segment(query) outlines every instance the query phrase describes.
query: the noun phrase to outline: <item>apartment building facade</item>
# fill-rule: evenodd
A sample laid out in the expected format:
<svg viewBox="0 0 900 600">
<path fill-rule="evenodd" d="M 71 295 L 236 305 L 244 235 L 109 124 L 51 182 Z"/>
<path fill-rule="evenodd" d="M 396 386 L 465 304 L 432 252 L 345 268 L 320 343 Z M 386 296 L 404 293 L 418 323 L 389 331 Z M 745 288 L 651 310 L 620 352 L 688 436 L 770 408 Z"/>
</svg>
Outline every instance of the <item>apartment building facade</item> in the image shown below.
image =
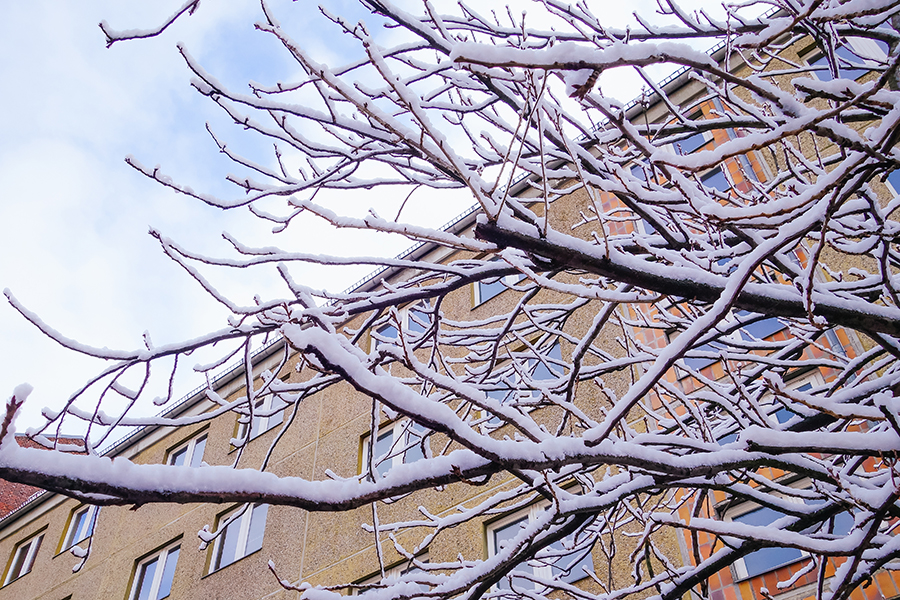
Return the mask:
<svg viewBox="0 0 900 600">
<path fill-rule="evenodd" d="M 381 578 L 373 535 L 361 526 L 373 521 L 370 507 L 342 513 L 319 513 L 281 506 L 194 505 L 92 506 L 48 492 L 41 492 L 3 518 L 0 551 L 5 561 L 0 598 L 121 598 L 131 600 L 150 598 L 296 598 L 300 592 L 283 589 L 278 580 L 330 585 L 348 581 L 362 584 Z M 329 388 L 271 416 L 240 417 L 230 412 L 195 427 L 146 427 L 120 442 L 106 454 L 141 464 L 169 464 L 189 469 L 233 464 L 239 451 L 233 444 L 235 438 L 248 437 L 238 467 L 265 469 L 279 476 L 323 480 L 331 474 L 350 478 L 366 471 L 370 446 L 377 457 L 393 453 L 373 468 L 381 476 L 395 464 L 414 461 L 424 453 L 418 446 L 397 453 L 398 444 L 410 444 L 416 435 L 408 421 L 394 419 L 381 410 L 376 439 L 371 446 L 373 402 L 344 383 Z M 461 555 L 481 559 L 540 510 L 540 502 L 486 523 L 469 523 L 431 542 L 417 560 L 434 562 L 451 561 Z M 426 490 L 379 508 L 379 521 L 386 523 L 415 515 L 420 504 L 435 514 L 451 513 L 461 504 L 475 504 L 511 484 L 509 477 L 498 477 L 485 486 L 458 483 L 439 491 Z M 442 309 L 446 318 L 485 319 L 513 304 L 518 294 L 495 282 L 470 286 L 446 297 Z M 275 343 L 253 357 L 256 380 L 268 369 L 286 386 L 299 378 L 296 353 L 284 362 L 284 345 Z M 245 394 L 243 365 L 238 365 L 212 382 L 216 393 L 229 402 Z M 216 408 L 201 388 L 164 416 L 177 419 L 203 414 Z M 388 574 L 410 567 L 411 562 L 396 552 L 384 534 L 380 547 Z M 370 349 L 397 336 L 394 323 L 383 319 L 371 327 Z M 214 528 L 242 510 L 219 539 L 203 548 L 197 532 Z M 589 555 L 572 566 L 571 581 L 586 579 L 581 567 L 593 568 Z M 267 395 L 257 406 L 259 415 L 280 407 L 276 395 Z M 472 229 L 474 213 L 455 224 L 456 230 Z M 588 308 L 571 327 L 585 327 L 591 322 Z M 443 251 L 423 246 L 418 250 L 432 260 Z M 414 310 L 402 315 L 415 320 Z M 417 542 L 402 539 L 412 548 Z"/>
</svg>

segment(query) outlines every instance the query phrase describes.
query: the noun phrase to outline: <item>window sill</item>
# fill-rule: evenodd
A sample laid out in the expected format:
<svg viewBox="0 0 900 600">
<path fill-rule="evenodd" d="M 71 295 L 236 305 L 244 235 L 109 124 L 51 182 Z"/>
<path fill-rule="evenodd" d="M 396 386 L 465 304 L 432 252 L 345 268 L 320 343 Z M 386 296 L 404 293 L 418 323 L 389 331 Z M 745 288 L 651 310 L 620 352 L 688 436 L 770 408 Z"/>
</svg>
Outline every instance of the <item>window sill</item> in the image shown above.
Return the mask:
<svg viewBox="0 0 900 600">
<path fill-rule="evenodd" d="M 257 554 L 261 552 L 262 548 L 259 549 L 247 554 L 225 566 L 219 568 L 219 569 L 207 573 L 201 577 L 201 580 L 212 576 L 218 573 L 225 571 L 230 567 L 243 561 L 248 558 Z"/>
</svg>

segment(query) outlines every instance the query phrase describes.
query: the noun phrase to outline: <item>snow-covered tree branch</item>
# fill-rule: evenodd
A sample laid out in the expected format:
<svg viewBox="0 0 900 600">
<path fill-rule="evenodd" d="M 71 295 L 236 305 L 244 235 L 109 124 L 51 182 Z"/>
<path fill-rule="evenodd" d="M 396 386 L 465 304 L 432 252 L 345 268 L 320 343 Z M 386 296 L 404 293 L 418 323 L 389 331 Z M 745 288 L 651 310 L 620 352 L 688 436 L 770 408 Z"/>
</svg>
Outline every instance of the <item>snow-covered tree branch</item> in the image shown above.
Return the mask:
<svg viewBox="0 0 900 600">
<path fill-rule="evenodd" d="M 28 434 L 43 440 L 78 422 L 89 454 L 56 457 L 0 439 L 0 477 L 102 504 L 261 502 L 338 512 L 376 503 L 411 502 L 406 518 L 373 524 L 375 534 L 389 532 L 399 553 L 412 559 L 446 531 L 540 503 L 545 509 L 489 555 L 428 564 L 369 592 L 381 598 L 545 596 L 553 590 L 583 599 L 710 597 L 709 577 L 725 568 L 751 579 L 753 551 L 787 547 L 820 579 L 810 595 L 842 600 L 882 569 L 898 569 L 900 413 L 900 222 L 900 119 L 898 3 L 827 0 L 730 4 L 721 19 L 662 0 L 656 15 L 638 15 L 640 26 L 620 31 L 604 25 L 600 3 L 535 0 L 528 15 L 498 7 L 360 0 L 370 15 L 358 23 L 325 11 L 337 31 L 358 43 L 360 59 L 345 65 L 324 65 L 285 29 L 265 0 L 257 29 L 277 39 L 304 75 L 295 81 L 231 90 L 180 46 L 194 89 L 222 109 L 238 127 L 275 145 L 268 163 L 245 157 L 211 130 L 214 147 L 234 162 L 234 197 L 204 194 L 131 156 L 125 161 L 139 173 L 191 198 L 271 225 L 274 244 L 255 248 L 228 234 L 231 256 L 207 257 L 154 229 L 161 250 L 232 314 L 221 330 L 181 343 L 119 351 L 85 346 L 52 328 L 6 292 L 11 304 L 48 336 L 72 350 L 112 361 Z M 367 399 L 373 415 L 360 473 L 333 472 L 326 481 L 265 472 L 303 402 L 330 389 Z M 233 464 L 170 477 L 176 466 L 121 464 L 96 453 L 125 429 L 147 426 L 186 427 L 236 414 L 241 418 Z M 211 374 L 236 359 L 246 366 L 243 392 L 226 399 L 210 384 L 206 413 L 147 417 L 151 367 L 175 374 L 192 352 L 216 345 L 223 358 L 196 369 Z M 465 190 L 476 209 L 447 229 L 379 216 L 351 217 L 321 192 L 390 189 L 409 204 L 429 204 L 447 190 Z M 422 245 L 401 258 L 327 256 L 292 251 L 290 240 L 309 214 L 337 228 L 384 232 Z M 218 290 L 205 273 L 216 268 L 269 269 L 286 293 L 245 305 Z M 305 263 L 381 267 L 380 276 L 342 294 L 295 280 L 291 267 Z M 432 514 L 417 494 L 471 484 L 492 491 L 450 513 Z M 632 69 L 647 83 L 642 97 L 625 106 L 603 87 L 605 71 Z M 285 415 L 261 465 L 244 458 L 254 422 Z M 199 2 L 187 2 L 162 27 L 129 33 L 103 26 L 109 42 L 158 35 L 185 13 L 204 18 Z M 10 439 L 26 388 L 9 400 L 2 431 Z M 328 589 L 302 587 L 305 598 L 336 597 L 354 582 L 336 582 Z M 254 349 L 273 344 L 276 368 L 256 368 Z M 402 425 L 388 450 L 378 446 L 379 432 L 387 420 Z M 600 557 L 634 564 L 625 580 L 600 565 Z M 661 64 L 674 72 L 661 83 L 647 73 Z M 758 509 L 776 516 L 767 524 L 744 518 Z M 594 569 L 567 572 L 592 552 Z M 177 392 L 170 388 L 155 404 L 173 407 Z"/>
</svg>

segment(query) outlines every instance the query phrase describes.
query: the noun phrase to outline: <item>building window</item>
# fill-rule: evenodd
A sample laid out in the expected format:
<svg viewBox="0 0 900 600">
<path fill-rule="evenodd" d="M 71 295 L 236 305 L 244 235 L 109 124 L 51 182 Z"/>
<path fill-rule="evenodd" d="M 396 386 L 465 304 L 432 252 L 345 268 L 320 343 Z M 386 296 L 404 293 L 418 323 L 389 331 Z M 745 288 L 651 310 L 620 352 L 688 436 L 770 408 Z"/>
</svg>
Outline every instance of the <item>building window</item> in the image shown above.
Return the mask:
<svg viewBox="0 0 900 600">
<path fill-rule="evenodd" d="M 851 49 L 845 46 L 840 46 L 835 49 L 835 57 L 838 63 L 839 73 L 842 78 L 854 80 L 858 79 L 870 71 L 865 68 L 854 68 L 849 65 L 858 65 L 862 60 L 854 54 Z M 815 77 L 822 81 L 830 81 L 834 78 L 825 55 L 821 55 L 809 62 L 810 66 L 816 68 Z"/>
<path fill-rule="evenodd" d="M 682 140 L 675 143 L 676 154 L 685 155 L 693 153 L 704 146 L 708 142 L 702 132 L 697 132 Z"/>
<path fill-rule="evenodd" d="M 709 140 L 704 132 L 695 132 L 672 144 L 676 153 L 680 155 L 685 155 L 690 154 L 700 149 L 706 145 Z M 694 122 L 703 121 L 704 117 L 701 110 L 689 115 L 688 120 Z M 685 135 L 685 132 L 677 135 Z M 674 126 L 678 123 L 672 123 Z"/>
<path fill-rule="evenodd" d="M 169 597 L 171 590 L 180 549 L 180 544 L 175 544 L 167 547 L 138 562 L 135 569 L 134 583 L 129 598 L 133 600 L 158 600 Z"/>
<path fill-rule="evenodd" d="M 887 175 L 886 179 L 889 184 L 894 196 L 900 195 L 900 169 L 895 169 Z"/>
<path fill-rule="evenodd" d="M 169 451 L 166 464 L 174 466 L 184 466 L 197 467 L 201 466 L 205 447 L 207 440 L 207 435 L 204 433 L 189 440 Z"/>
<path fill-rule="evenodd" d="M 376 347 L 382 344 L 390 344 L 395 342 L 399 338 L 399 333 L 396 327 L 393 323 L 387 323 L 376 328 L 377 337 L 375 339 Z"/>
<path fill-rule="evenodd" d="M 759 340 L 766 340 L 773 335 L 782 330 L 787 326 L 777 318 L 773 317 L 762 319 L 757 318 L 753 320 L 754 314 L 747 311 L 738 310 L 736 314 L 744 323 L 741 328 L 741 334 L 742 338 L 748 341 Z"/>
<path fill-rule="evenodd" d="M 71 514 L 68 527 L 60 551 L 64 551 L 87 539 L 92 535 L 97 516 L 99 512 L 99 507 L 91 505 L 84 505 L 75 509 Z"/>
<path fill-rule="evenodd" d="M 428 303 L 423 302 L 407 308 L 407 319 L 406 319 L 408 330 L 413 333 L 424 333 L 430 329 L 432 324 L 432 316 L 433 308 Z"/>
<path fill-rule="evenodd" d="M 562 364 L 561 345 L 556 341 L 543 355 L 544 361 L 534 358 L 529 358 L 524 361 L 524 373 L 516 371 L 513 384 L 513 377 L 501 378 L 489 384 L 493 389 L 489 389 L 484 392 L 486 396 L 498 401 L 502 404 L 513 405 L 522 400 L 519 410 L 530 410 L 529 405 L 533 406 L 535 401 L 540 399 L 543 394 L 540 390 L 529 388 L 538 386 L 542 382 L 558 380 L 562 373 Z M 503 422 L 499 417 L 485 413 L 484 417 L 489 417 L 483 424 L 483 429 L 492 430 L 502 426 Z"/>
<path fill-rule="evenodd" d="M 704 186 L 715 189 L 721 192 L 728 192 L 732 187 L 725 175 L 721 167 L 717 167 L 701 177 L 701 182 Z"/>
<path fill-rule="evenodd" d="M 43 538 L 43 532 L 19 543 L 14 550 L 9 563 L 3 585 L 6 585 L 30 572 L 34 564 L 35 559 Z"/>
<path fill-rule="evenodd" d="M 383 477 L 394 465 L 414 462 L 425 457 L 424 446 L 427 442 L 424 428 L 408 419 L 401 419 L 380 429 L 374 445 L 374 468 L 379 478 Z M 363 437 L 362 466 L 361 472 L 366 473 L 369 468 L 369 452 L 371 448 L 371 439 L 369 434 Z"/>
<path fill-rule="evenodd" d="M 230 519 L 224 530 L 216 539 L 213 550 L 213 559 L 210 572 L 217 571 L 262 548 L 268 508 L 267 504 L 258 504 L 241 508 L 219 517 L 220 524 Z"/>
<path fill-rule="evenodd" d="M 249 415 L 244 415 L 239 418 L 239 423 L 237 439 L 253 439 L 282 423 L 284 415 L 284 410 L 288 404 L 276 394 L 267 394 L 255 401 L 252 420 Z"/>
<path fill-rule="evenodd" d="M 499 589 L 510 589 L 510 580 L 518 588 L 534 589 L 535 584 L 524 576 L 545 579 L 556 579 L 568 583 L 572 583 L 586 577 L 585 570 L 594 571 L 590 548 L 574 550 L 575 539 L 567 537 L 548 546 L 537 553 L 537 557 L 520 565 L 498 584 Z M 489 525 L 487 529 L 488 555 L 494 556 L 519 534 L 522 528 L 536 519 L 546 508 L 546 504 L 537 504 Z"/>
<path fill-rule="evenodd" d="M 415 305 L 399 309 L 398 314 L 405 331 L 414 334 L 422 334 L 430 329 L 432 321 L 432 307 L 424 301 Z M 394 318 L 390 318 L 375 327 L 372 337 L 372 348 L 376 349 L 380 344 L 395 344 L 399 337 L 399 333 Z"/>
<path fill-rule="evenodd" d="M 475 290 L 476 292 L 476 297 L 475 301 L 476 305 L 480 304 L 496 296 L 506 289 L 506 287 L 503 282 L 503 278 L 495 278 L 477 282 Z"/>
<path fill-rule="evenodd" d="M 761 549 L 747 555 L 734 563 L 737 579 L 746 579 L 772 570 L 800 559 L 803 555 L 802 551 L 794 548 L 776 546 Z M 767 507 L 759 507 L 733 517 L 729 520 L 759 527 L 765 527 L 785 515 Z"/>
<path fill-rule="evenodd" d="M 529 374 L 532 380 L 536 382 L 538 381 L 555 380 L 560 377 L 562 368 L 559 363 L 562 363 L 561 345 L 556 341 L 548 350 L 543 360 L 535 358 L 529 359 Z"/>
<path fill-rule="evenodd" d="M 518 391 L 512 388 L 502 388 L 484 391 L 486 396 L 497 401 L 501 404 L 510 404 L 515 402 L 519 395 Z M 493 414 L 488 420 L 483 423 L 483 429 L 487 427 L 487 431 L 495 429 L 503 425 L 503 419 Z"/>
<path fill-rule="evenodd" d="M 647 182 L 647 176 L 644 164 L 636 164 L 629 167 L 631 175 L 637 179 L 643 182 Z"/>
<path fill-rule="evenodd" d="M 699 371 L 711 365 L 720 359 L 717 357 L 702 356 L 698 357 L 689 357 L 685 355 L 682 359 L 686 367 L 695 371 Z M 698 346 L 690 350 L 686 353 L 713 353 L 718 354 L 727 348 L 718 344 L 710 343 Z"/>
<path fill-rule="evenodd" d="M 748 554 L 734 563 L 733 567 L 738 580 L 746 579 L 769 572 L 809 556 L 805 551 L 776 544 L 772 546 L 762 548 Z M 745 502 L 727 511 L 724 516 L 724 521 L 731 521 L 762 528 L 766 528 L 774 522 L 786 515 L 771 508 Z M 855 521 L 854 514 L 845 510 L 835 515 L 827 525 L 830 534 L 834 536 L 846 536 L 853 528 Z M 795 497 L 784 497 L 790 502 L 800 504 L 805 502 Z M 820 505 L 824 500 L 806 500 L 807 505 Z M 799 489 L 808 489 L 809 481 L 804 483 L 794 484 Z M 798 389 L 808 389 L 811 384 L 805 384 Z M 769 418 L 777 418 L 781 423 L 781 418 L 773 414 Z"/>
<path fill-rule="evenodd" d="M 857 79 L 874 69 L 885 66 L 889 47 L 885 42 L 862 37 L 847 37 L 842 40 L 840 45 L 835 48 L 835 55 L 840 73 L 840 77 L 848 79 Z M 815 77 L 823 81 L 829 81 L 833 79 L 827 60 L 818 48 L 814 48 L 810 55 L 805 57 L 809 65 L 816 68 Z"/>
<path fill-rule="evenodd" d="M 759 406 L 771 426 L 778 429 L 796 417 L 804 418 L 799 414 L 793 411 L 767 393 L 763 397 Z M 723 445 L 736 441 L 739 436 L 735 431 L 734 419 L 730 416 L 723 416 L 719 412 L 718 423 L 713 423 L 714 433 L 719 444 Z M 790 390 L 798 392 L 808 392 L 814 388 L 825 384 L 820 374 L 814 373 L 808 376 L 790 383 Z M 720 433 L 724 431 L 730 432 L 724 435 Z"/>
<path fill-rule="evenodd" d="M 519 273 L 495 278 L 491 278 L 479 281 L 474 284 L 474 290 L 475 296 L 474 301 L 476 306 L 481 304 L 491 299 L 510 287 L 523 280 L 525 275 Z M 494 259 L 489 262 L 499 262 L 499 259 Z"/>
<path fill-rule="evenodd" d="M 756 337 L 761 341 L 785 327 L 776 318 L 769 319 L 752 321 L 742 325 L 740 330 L 727 334 L 720 335 L 717 340 L 691 347 L 686 351 L 681 360 L 687 372 L 679 374 L 679 378 L 686 376 L 692 371 L 698 372 L 721 360 L 721 352 L 736 352 L 735 348 L 731 344 L 742 340 L 751 341 L 750 335 L 764 337 Z M 753 314 L 745 311 L 736 311 L 742 322 L 751 320 Z M 670 343 L 679 337 L 676 332 L 669 332 L 669 339 Z M 726 266 L 728 262 L 720 262 L 720 266 Z M 728 323 L 734 323 L 734 318 L 729 318 Z M 707 377 L 712 373 L 705 373 Z"/>
<path fill-rule="evenodd" d="M 415 563 L 423 564 L 429 562 L 427 554 L 415 558 L 415 562 L 411 560 L 402 562 L 384 570 L 384 579 L 379 572 L 358 582 L 352 590 L 351 595 L 358 595 L 361 591 L 365 591 L 367 586 L 371 586 L 380 584 L 384 581 L 391 580 L 396 581 L 402 576 L 409 574 L 422 573 L 423 569 L 419 568 Z M 426 592 L 430 589 L 429 586 L 420 583 L 418 585 L 420 592 Z"/>
<path fill-rule="evenodd" d="M 760 549 L 749 554 L 734 563 L 735 574 L 739 580 L 749 578 L 766 573 L 801 559 L 810 555 L 798 549 L 777 545 Z M 759 527 L 765 527 L 786 515 L 767 507 L 757 507 L 730 518 L 729 520 Z M 848 535 L 854 524 L 854 518 L 850 512 L 843 512 L 835 516 L 833 520 L 833 534 L 839 536 Z M 738 512 L 744 507 L 740 507 L 734 512 Z"/>
</svg>

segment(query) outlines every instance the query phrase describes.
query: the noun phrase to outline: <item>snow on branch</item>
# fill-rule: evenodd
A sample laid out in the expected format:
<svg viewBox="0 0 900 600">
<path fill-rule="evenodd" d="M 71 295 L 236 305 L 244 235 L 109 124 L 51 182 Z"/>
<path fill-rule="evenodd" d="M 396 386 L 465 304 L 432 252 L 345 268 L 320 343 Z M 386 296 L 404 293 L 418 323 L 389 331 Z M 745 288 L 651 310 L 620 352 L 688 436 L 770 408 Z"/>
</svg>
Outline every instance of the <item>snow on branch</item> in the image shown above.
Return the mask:
<svg viewBox="0 0 900 600">
<path fill-rule="evenodd" d="M 326 513 L 368 506 L 366 531 L 383 570 L 381 581 L 284 582 L 309 600 L 352 590 L 373 599 L 575 596 L 578 600 L 718 598 L 736 577 L 757 589 L 763 578 L 794 594 L 809 580 L 820 600 L 845 600 L 900 559 L 897 525 L 900 436 L 900 222 L 900 85 L 896 5 L 876 1 L 729 4 L 723 18 L 667 0 L 629 29 L 609 28 L 593 3 L 540 0 L 522 14 L 502 6 L 361 0 L 372 17 L 358 22 L 324 10 L 328 23 L 358 49 L 344 64 L 327 65 L 281 24 L 267 1 L 257 30 L 278 42 L 294 65 L 292 80 L 234 91 L 180 45 L 193 87 L 245 135 L 275 149 L 268 161 L 209 128 L 212 149 L 233 162 L 234 198 L 213 196 L 128 156 L 128 165 L 167 188 L 213 207 L 236 212 L 274 232 L 270 245 L 225 234 L 231 255 L 208 256 L 153 229 L 162 251 L 231 316 L 219 331 L 179 343 L 154 346 L 148 333 L 132 352 L 89 346 L 58 332 L 5 291 L 9 303 L 46 336 L 78 353 L 111 361 L 27 434 L 39 440 L 77 424 L 84 438 L 85 456 L 41 451 L 10 444 L 24 387 L 7 404 L 0 447 L 0 477 L 100 504 L 264 502 Z M 97 456 L 98 448 L 124 431 L 209 426 L 207 446 L 219 466 L 190 469 Z M 399 237 L 414 245 L 400 257 L 325 255 L 290 248 L 312 217 L 339 229 Z M 352 457 L 300 477 L 270 467 L 313 427 L 304 412 L 311 404 L 328 413 Z M 375 274 L 342 293 L 296 276 L 295 264 L 377 266 Z M 211 271 L 268 273 L 282 289 L 241 302 L 212 284 Z M 404 200 L 394 218 L 346 215 L 343 194 L 376 189 Z M 475 208 L 445 228 L 400 216 L 429 213 L 449 190 L 466 190 Z M 223 356 L 194 369 L 208 376 L 205 387 L 178 404 L 171 385 L 193 352 L 214 349 Z M 626 69 L 649 84 L 641 97 L 624 105 L 605 76 Z M 199 4 L 192 0 L 157 29 L 118 33 L 103 25 L 109 42 L 157 35 Z M 463 529 L 495 537 L 486 554 L 452 540 Z M 794 558 L 762 569 L 756 560 L 775 547 Z M 418 568 L 391 577 L 386 551 Z M 158 365 L 165 373 L 166 397 L 151 397 Z M 674 71 L 664 81 L 648 79 L 651 64 Z M 217 378 L 215 371 L 236 359 L 240 364 Z M 165 411 L 148 417 L 147 401 Z"/>
</svg>

